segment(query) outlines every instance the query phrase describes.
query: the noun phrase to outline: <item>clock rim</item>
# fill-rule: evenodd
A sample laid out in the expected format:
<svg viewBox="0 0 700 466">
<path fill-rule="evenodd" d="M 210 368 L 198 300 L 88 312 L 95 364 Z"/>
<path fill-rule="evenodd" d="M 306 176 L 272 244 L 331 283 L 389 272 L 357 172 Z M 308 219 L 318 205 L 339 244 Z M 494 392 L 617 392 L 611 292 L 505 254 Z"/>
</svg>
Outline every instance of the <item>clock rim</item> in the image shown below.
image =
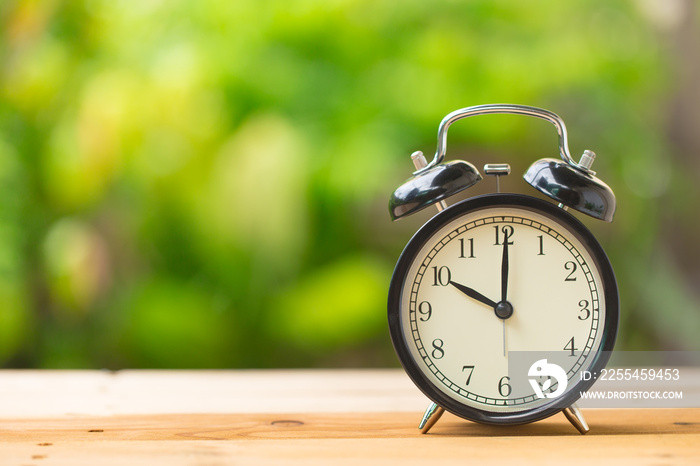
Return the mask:
<svg viewBox="0 0 700 466">
<path fill-rule="evenodd" d="M 400 324 L 401 297 L 407 274 L 413 259 L 430 237 L 446 224 L 462 215 L 487 208 L 510 206 L 524 208 L 547 216 L 571 231 L 590 253 L 593 262 L 600 274 L 607 313 L 603 322 L 601 344 L 593 357 L 593 361 L 587 370 L 599 373 L 607 364 L 617 336 L 619 320 L 619 292 L 616 278 L 610 261 L 601 244 L 584 224 L 571 214 L 549 202 L 527 195 L 511 193 L 498 193 L 481 195 L 461 201 L 440 212 L 425 223 L 411 238 L 399 257 L 390 282 L 388 302 L 388 320 L 391 340 L 399 361 L 411 380 L 431 401 L 460 417 L 485 424 L 522 424 L 540 420 L 556 414 L 576 402 L 580 397 L 580 393 L 589 390 L 596 380 L 578 381 L 560 397 L 537 407 L 516 412 L 502 412 L 488 411 L 463 404 L 445 394 L 425 376 L 412 356 Z"/>
</svg>

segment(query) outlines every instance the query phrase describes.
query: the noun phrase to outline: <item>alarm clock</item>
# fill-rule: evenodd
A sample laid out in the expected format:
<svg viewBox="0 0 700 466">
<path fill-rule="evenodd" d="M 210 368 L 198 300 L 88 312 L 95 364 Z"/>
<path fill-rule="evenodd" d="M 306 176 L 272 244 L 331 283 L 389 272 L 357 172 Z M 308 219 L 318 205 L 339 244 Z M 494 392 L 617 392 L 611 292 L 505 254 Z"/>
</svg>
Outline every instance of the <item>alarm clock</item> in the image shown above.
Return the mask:
<svg viewBox="0 0 700 466">
<path fill-rule="evenodd" d="M 614 192 L 590 170 L 596 154 L 586 150 L 578 163 L 569 154 L 566 127 L 559 116 L 541 108 L 508 104 L 491 104 L 460 109 L 447 115 L 439 125 L 437 152 L 429 164 L 419 151 L 411 155 L 417 171 L 392 194 L 389 207 L 393 221 L 434 205 L 438 211 L 408 242 L 397 262 L 389 287 L 388 322 L 393 347 L 406 373 L 431 402 L 418 427 L 426 434 L 445 410 L 465 419 L 485 424 L 514 425 L 537 421 L 562 411 L 581 434 L 590 430 L 575 402 L 595 382 L 580 376 L 586 371 L 598 372 L 606 365 L 615 342 L 619 319 L 618 287 L 611 263 L 598 240 L 585 225 L 569 212 L 569 208 L 605 222 L 612 221 L 616 206 Z M 510 174 L 509 164 L 486 164 L 485 173 L 496 177 L 497 192 L 465 199 L 448 207 L 445 199 L 483 180 L 475 166 L 465 161 L 445 161 L 448 127 L 457 120 L 484 114 L 517 114 L 551 121 L 558 131 L 560 157 L 536 160 L 524 174 L 524 180 L 555 203 L 536 197 L 500 191 L 500 177 Z M 513 367 L 516 354 L 557 355 L 536 360 L 516 377 Z"/>
</svg>

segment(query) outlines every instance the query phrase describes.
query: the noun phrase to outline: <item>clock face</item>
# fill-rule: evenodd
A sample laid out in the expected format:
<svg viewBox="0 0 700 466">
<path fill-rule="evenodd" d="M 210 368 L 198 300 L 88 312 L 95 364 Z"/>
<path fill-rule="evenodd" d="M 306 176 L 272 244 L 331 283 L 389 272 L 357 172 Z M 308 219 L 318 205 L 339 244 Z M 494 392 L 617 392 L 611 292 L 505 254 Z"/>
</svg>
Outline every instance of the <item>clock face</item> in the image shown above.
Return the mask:
<svg viewBox="0 0 700 466">
<path fill-rule="evenodd" d="M 458 415 L 479 421 L 496 423 L 527 422 L 545 417 L 570 405 L 590 384 L 580 380 L 581 371 L 602 368 L 614 343 L 618 316 L 617 286 L 608 260 L 599 244 L 586 228 L 571 215 L 549 203 L 527 196 L 500 194 L 474 198 L 451 207 L 428 222 L 408 244 L 397 265 L 390 289 L 389 316 L 392 339 L 402 364 L 416 384 L 435 402 Z M 558 398 L 539 397 L 531 390 L 514 390 L 508 365 L 516 352 L 547 352 L 559 355 L 556 360 L 567 376 L 567 392 Z"/>
</svg>

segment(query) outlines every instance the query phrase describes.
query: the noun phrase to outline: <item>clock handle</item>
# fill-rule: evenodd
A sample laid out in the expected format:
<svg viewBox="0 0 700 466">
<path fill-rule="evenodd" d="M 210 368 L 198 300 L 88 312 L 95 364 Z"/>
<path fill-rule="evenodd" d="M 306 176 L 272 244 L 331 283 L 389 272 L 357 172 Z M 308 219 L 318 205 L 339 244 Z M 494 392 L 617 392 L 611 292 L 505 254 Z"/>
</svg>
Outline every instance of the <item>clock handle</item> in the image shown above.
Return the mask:
<svg viewBox="0 0 700 466">
<path fill-rule="evenodd" d="M 567 131 L 563 120 L 556 114 L 548 110 L 536 107 L 512 104 L 488 104 L 468 107 L 454 111 L 447 115 L 439 125 L 437 149 L 433 159 L 423 170 L 427 170 L 441 163 L 446 155 L 447 143 L 447 134 L 449 126 L 456 121 L 462 119 L 473 116 L 489 114 L 515 114 L 536 117 L 550 122 L 555 126 L 559 137 L 559 149 L 561 158 L 570 165 L 586 173 L 595 174 L 590 169 L 593 160 L 585 153 L 580 163 L 575 162 L 569 153 Z"/>
<path fill-rule="evenodd" d="M 394 221 L 437 203 L 439 209 L 445 206 L 442 201 L 455 194 L 474 185 L 482 179 L 476 167 L 464 161 L 443 162 L 446 154 L 448 128 L 453 122 L 472 116 L 488 114 L 514 114 L 535 117 L 548 121 L 556 127 L 559 138 L 559 150 L 561 161 L 554 159 L 542 159 L 532 164 L 524 176 L 525 180 L 537 190 L 557 201 L 562 208 L 572 207 L 580 212 L 608 222 L 612 221 L 616 206 L 616 200 L 611 188 L 594 176 L 595 172 L 590 169 L 596 157 L 592 151 L 586 150 L 578 163 L 573 160 L 569 152 L 566 126 L 560 117 L 551 111 L 535 107 L 512 104 L 488 104 L 459 109 L 448 114 L 439 124 L 437 149 L 433 160 L 427 164 L 418 151 L 412 155 L 417 169 L 409 179 L 395 191 L 389 201 L 390 214 Z"/>
</svg>

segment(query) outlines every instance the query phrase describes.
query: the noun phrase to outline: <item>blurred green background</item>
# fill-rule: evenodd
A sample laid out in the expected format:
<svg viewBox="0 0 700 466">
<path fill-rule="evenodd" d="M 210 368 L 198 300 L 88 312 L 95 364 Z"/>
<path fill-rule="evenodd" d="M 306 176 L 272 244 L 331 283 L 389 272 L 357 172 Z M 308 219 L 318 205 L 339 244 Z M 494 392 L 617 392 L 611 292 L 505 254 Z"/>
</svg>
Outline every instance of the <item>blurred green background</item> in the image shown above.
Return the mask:
<svg viewBox="0 0 700 466">
<path fill-rule="evenodd" d="M 433 212 L 423 212 L 394 224 L 386 207 L 390 194 L 413 170 L 408 154 L 418 149 L 432 157 L 438 123 L 451 110 L 476 104 L 506 102 L 540 106 L 558 113 L 567 124 L 574 158 L 589 148 L 599 155 L 594 169 L 619 197 L 615 221 L 608 225 L 578 214 L 602 241 L 617 272 L 622 300 L 622 321 L 617 350 L 700 349 L 700 202 L 700 12 L 694 0 L 483 1 L 349 0 L 61 1 L 2 1 L 0 16 L 0 366 L 9 367 L 74 368 L 175 367 L 192 368 L 397 366 L 386 326 L 386 296 L 393 265 L 410 236 Z M 486 116 L 457 123 L 450 131 L 448 159 L 511 163 L 514 174 L 503 181 L 504 190 L 536 194 L 520 177 L 535 159 L 557 156 L 556 132 L 547 122 L 514 116 Z M 467 192 L 471 195 L 495 190 L 491 179 Z"/>
</svg>

